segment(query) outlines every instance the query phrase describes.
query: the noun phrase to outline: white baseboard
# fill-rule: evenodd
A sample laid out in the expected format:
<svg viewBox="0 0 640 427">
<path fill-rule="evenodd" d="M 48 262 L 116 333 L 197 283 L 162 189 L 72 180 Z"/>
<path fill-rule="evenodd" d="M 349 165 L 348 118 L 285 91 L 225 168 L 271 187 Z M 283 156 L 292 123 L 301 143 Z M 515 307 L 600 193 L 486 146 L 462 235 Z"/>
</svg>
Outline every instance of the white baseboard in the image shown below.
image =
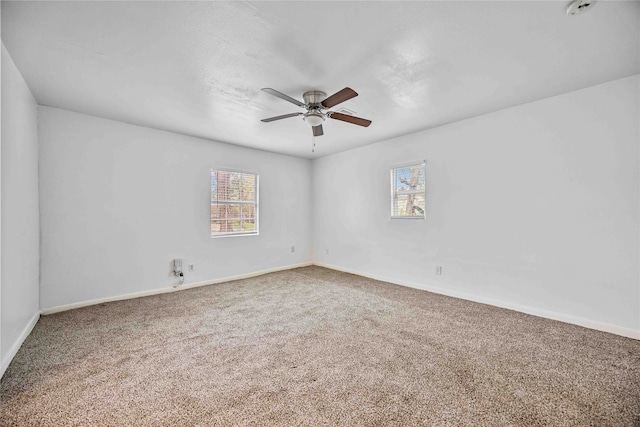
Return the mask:
<svg viewBox="0 0 640 427">
<path fill-rule="evenodd" d="M 310 261 L 286 266 L 273 268 L 240 275 L 232 276 L 213 280 L 191 283 L 173 287 L 163 288 L 127 294 L 108 297 L 75 303 L 47 308 L 42 309 L 42 315 L 47 315 L 88 306 L 105 303 L 142 297 L 174 292 L 187 289 L 232 281 L 254 277 L 270 273 L 302 267 L 313 265 Z"/>
<path fill-rule="evenodd" d="M 419 283 L 408 281 L 399 280 L 394 278 L 370 274 L 355 270 L 318 262 L 314 262 L 314 265 L 361 276 L 373 279 L 444 295 L 512 310 L 540 317 L 546 318 L 584 327 L 595 330 L 607 332 L 634 339 L 640 340 L 640 330 L 633 329 L 604 323 L 566 314 L 546 310 L 534 307 L 511 303 L 462 292 L 453 291 L 427 283 Z"/>
<path fill-rule="evenodd" d="M 35 326 L 40 317 L 41 313 L 37 311 L 29 321 L 18 338 L 9 351 L 1 361 L 0 370 L 0 378 L 1 378 L 20 348 Z"/>
<path fill-rule="evenodd" d="M 64 311 L 103 303 L 142 297 L 166 293 L 203 286 L 248 278 L 274 272 L 313 265 L 332 269 L 358 275 L 369 278 L 449 296 L 512 310 L 540 317 L 546 318 L 635 339 L 640 341 L 640 330 L 633 329 L 604 323 L 570 315 L 484 297 L 468 293 L 454 291 L 429 283 L 419 283 L 378 275 L 373 275 L 360 271 L 329 264 L 317 262 L 307 262 L 298 264 L 258 271 L 250 273 L 207 281 L 187 284 L 176 287 L 170 287 L 98 299 L 42 309 L 42 314 L 46 315 Z M 6 368 L 3 361 L 3 373 Z M 27 333 L 20 343 L 26 338 Z M 19 348 L 19 344 L 15 351 Z"/>
</svg>

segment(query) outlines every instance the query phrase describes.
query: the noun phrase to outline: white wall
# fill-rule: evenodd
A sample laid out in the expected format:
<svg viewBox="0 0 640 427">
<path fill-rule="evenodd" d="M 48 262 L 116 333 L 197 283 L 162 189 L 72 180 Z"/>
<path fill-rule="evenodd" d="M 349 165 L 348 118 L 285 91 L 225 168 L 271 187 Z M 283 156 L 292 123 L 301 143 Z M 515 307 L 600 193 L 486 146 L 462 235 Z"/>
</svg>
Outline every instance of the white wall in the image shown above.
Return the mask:
<svg viewBox="0 0 640 427">
<path fill-rule="evenodd" d="M 639 243 L 639 75 L 631 77 L 315 160 L 313 164 L 314 262 L 391 281 L 512 308 L 640 338 Z M 427 160 L 427 220 L 389 220 L 389 167 L 400 162 Z M 435 265 L 443 265 L 443 276 L 435 276 Z"/>
<path fill-rule="evenodd" d="M 1 83 L 2 87 L 1 172 L 1 300 L 0 322 L 1 338 L 0 352 L 2 361 L 0 377 L 39 317 L 39 219 L 38 190 L 38 146 L 37 105 L 30 91 L 3 44 L 1 58 L 2 70 Z"/>
<path fill-rule="evenodd" d="M 41 305 L 43 309 L 170 287 L 177 282 L 170 274 L 172 258 L 183 258 L 185 263 L 195 263 L 195 272 L 186 272 L 185 284 L 208 281 L 310 262 L 311 206 L 310 187 L 311 161 L 175 134 L 42 106 L 39 110 L 40 142 L 41 263 Z M 228 168 L 255 172 L 260 175 L 260 236 L 210 238 L 210 168 Z M 296 247 L 295 253 L 290 252 L 291 245 Z"/>
</svg>

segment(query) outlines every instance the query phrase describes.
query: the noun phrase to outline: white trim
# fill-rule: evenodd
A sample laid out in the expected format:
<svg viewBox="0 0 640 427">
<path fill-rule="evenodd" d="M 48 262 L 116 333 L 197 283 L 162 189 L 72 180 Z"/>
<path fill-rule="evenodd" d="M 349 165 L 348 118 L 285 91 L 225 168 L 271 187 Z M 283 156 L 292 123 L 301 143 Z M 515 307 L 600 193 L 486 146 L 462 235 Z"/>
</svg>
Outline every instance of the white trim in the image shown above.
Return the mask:
<svg viewBox="0 0 640 427">
<path fill-rule="evenodd" d="M 640 340 L 640 330 L 632 329 L 600 322 L 580 317 L 546 310 L 528 306 L 506 302 L 462 292 L 453 291 L 429 284 L 400 280 L 394 278 L 364 273 L 360 271 L 355 270 L 318 262 L 314 262 L 315 265 L 362 276 L 376 280 L 383 281 L 403 286 L 414 288 L 457 298 L 512 310 L 540 317 L 580 326 L 596 330 L 610 333 L 638 340 Z"/>
<path fill-rule="evenodd" d="M 162 294 L 198 287 L 221 283 L 253 277 L 275 272 L 313 265 L 310 261 L 297 264 L 258 271 L 250 273 L 211 280 L 186 284 L 173 287 L 163 288 L 121 295 L 97 299 L 75 303 L 47 308 L 42 309 L 42 315 L 47 315 L 83 307 L 104 303 Z"/>
<path fill-rule="evenodd" d="M 415 160 L 394 164 L 390 165 L 389 167 L 393 169 L 394 168 L 399 168 L 413 166 L 420 164 L 424 164 L 426 168 L 427 159 L 422 159 L 424 160 Z"/>
<path fill-rule="evenodd" d="M 258 173 L 252 171 L 239 169 L 223 167 L 210 167 L 211 171 L 220 171 L 237 173 L 241 173 L 254 175 L 258 175 Z"/>
<path fill-rule="evenodd" d="M 220 234 L 212 235 L 211 238 L 235 237 L 254 236 L 258 236 L 259 232 L 255 231 L 257 232 L 229 232 L 222 234 Z"/>
<path fill-rule="evenodd" d="M 11 362 L 15 356 L 26 339 L 32 331 L 38 321 L 42 312 L 38 311 L 34 315 L 30 320 L 22 332 L 17 340 L 2 360 L 0 367 L 0 378 L 2 377 Z"/>
</svg>

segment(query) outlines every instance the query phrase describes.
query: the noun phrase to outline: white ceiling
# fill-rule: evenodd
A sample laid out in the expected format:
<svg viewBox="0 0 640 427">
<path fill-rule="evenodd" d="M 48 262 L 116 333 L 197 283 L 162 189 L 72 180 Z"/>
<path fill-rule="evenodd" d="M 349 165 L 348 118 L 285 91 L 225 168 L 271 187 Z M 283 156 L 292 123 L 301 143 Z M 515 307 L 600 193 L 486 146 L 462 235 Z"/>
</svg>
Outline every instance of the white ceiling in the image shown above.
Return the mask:
<svg viewBox="0 0 640 427">
<path fill-rule="evenodd" d="M 329 2 L 314 1 L 286 2 L 102 2 L 98 1 L 46 2 L 2 2 L 2 39 L 39 103 L 131 123 L 301 157 L 314 158 L 616 79 L 640 72 L 640 2 L 599 1 L 588 13 L 567 17 L 565 1 Z M 329 119 L 324 125 L 324 135 L 316 139 L 316 153 L 311 152 L 312 132 L 301 116 L 264 124 L 259 119 L 303 110 L 259 90 L 268 86 L 301 100 L 303 91 L 317 89 L 331 94 L 347 86 L 356 90 L 360 95 L 332 109 L 344 107 L 374 122 L 367 128 Z"/>
</svg>

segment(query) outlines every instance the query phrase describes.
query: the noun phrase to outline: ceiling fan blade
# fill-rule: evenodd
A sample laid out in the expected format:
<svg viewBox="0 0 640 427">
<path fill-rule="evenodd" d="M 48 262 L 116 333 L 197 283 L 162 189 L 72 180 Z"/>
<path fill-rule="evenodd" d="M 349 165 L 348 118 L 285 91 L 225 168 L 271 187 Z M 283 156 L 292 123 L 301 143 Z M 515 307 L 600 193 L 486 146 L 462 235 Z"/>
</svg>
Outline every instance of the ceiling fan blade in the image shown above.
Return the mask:
<svg viewBox="0 0 640 427">
<path fill-rule="evenodd" d="M 277 97 L 292 103 L 298 106 L 303 107 L 305 106 L 305 104 L 289 96 L 271 88 L 262 88 L 262 92 L 263 91 Z"/>
<path fill-rule="evenodd" d="M 303 114 L 304 113 L 300 112 L 298 113 L 293 113 L 277 116 L 260 120 L 263 122 L 270 122 L 283 119 L 292 117 L 299 116 Z"/>
<path fill-rule="evenodd" d="M 335 119 L 354 124 L 365 127 L 368 127 L 372 122 L 369 120 L 353 116 L 335 112 L 329 114 L 329 118 Z"/>
<path fill-rule="evenodd" d="M 313 131 L 313 136 L 319 136 L 323 135 L 323 128 L 321 123 L 320 125 L 314 126 L 312 127 Z"/>
<path fill-rule="evenodd" d="M 334 106 L 359 95 L 352 89 L 347 87 L 330 96 L 320 103 L 326 108 L 330 108 Z"/>
</svg>

